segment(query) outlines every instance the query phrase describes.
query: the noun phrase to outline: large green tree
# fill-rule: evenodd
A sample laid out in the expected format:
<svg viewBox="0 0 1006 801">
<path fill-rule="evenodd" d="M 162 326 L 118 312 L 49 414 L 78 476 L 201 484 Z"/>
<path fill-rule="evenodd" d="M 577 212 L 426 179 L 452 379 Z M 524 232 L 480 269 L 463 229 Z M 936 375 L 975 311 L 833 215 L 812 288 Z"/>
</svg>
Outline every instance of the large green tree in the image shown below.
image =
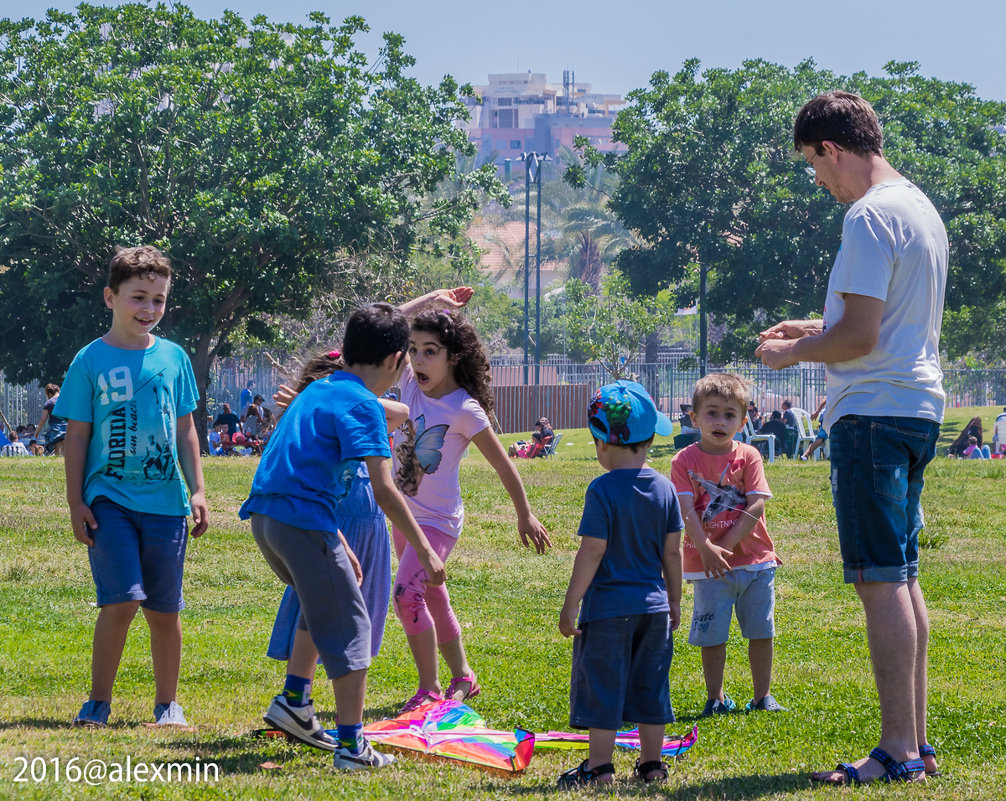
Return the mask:
<svg viewBox="0 0 1006 801">
<path fill-rule="evenodd" d="M 751 358 L 757 332 L 766 322 L 821 313 L 828 272 L 838 249 L 843 211 L 825 190 L 816 188 L 793 149 L 791 124 L 802 103 L 820 92 L 844 87 L 872 101 L 885 127 L 886 153 L 892 164 L 928 192 L 947 223 L 952 246 L 948 309 L 978 306 L 1006 295 L 1006 142 L 993 126 L 1006 120 L 1006 105 L 979 99 L 970 86 L 920 77 L 917 65 L 890 63 L 885 76 L 837 76 L 806 61 L 792 69 L 755 59 L 736 69 L 700 69 L 699 61 L 689 61 L 675 74 L 655 72 L 648 87 L 632 92 L 614 124 L 614 138 L 628 146 L 627 154 L 605 156 L 586 148 L 586 161 L 607 166 L 619 179 L 609 207 L 643 242 L 622 252 L 616 263 L 630 278 L 634 292 L 646 294 L 669 286 L 677 289 L 681 306 L 696 303 L 700 283 L 693 271 L 703 271 L 708 279 L 706 307 L 728 332 L 712 354 L 720 361 Z"/>
<path fill-rule="evenodd" d="M 57 380 L 77 349 L 104 330 L 108 317 L 99 297 L 114 246 L 153 243 L 170 255 L 177 274 L 162 331 L 189 348 L 204 400 L 209 365 L 240 326 L 265 339 L 281 315 L 306 315 L 318 293 L 356 293 L 376 276 L 387 285 L 401 286 L 422 242 L 459 231 L 478 201 L 478 188 L 504 193 L 490 168 L 468 174 L 452 193 L 430 196 L 437 184 L 456 175 L 457 158 L 474 151 L 454 121 L 466 115 L 461 88 L 449 75 L 436 87 L 425 87 L 407 75 L 414 60 L 404 52 L 401 36 L 385 34 L 379 57 L 371 63 L 354 41 L 367 25 L 357 16 L 335 25 L 316 12 L 306 25 L 273 23 L 260 16 L 248 22 L 230 11 L 217 20 L 200 20 L 185 6 L 131 4 L 114 8 L 80 5 L 74 14 L 50 11 L 43 21 L 0 19 L 0 360 L 9 378 Z"/>
</svg>

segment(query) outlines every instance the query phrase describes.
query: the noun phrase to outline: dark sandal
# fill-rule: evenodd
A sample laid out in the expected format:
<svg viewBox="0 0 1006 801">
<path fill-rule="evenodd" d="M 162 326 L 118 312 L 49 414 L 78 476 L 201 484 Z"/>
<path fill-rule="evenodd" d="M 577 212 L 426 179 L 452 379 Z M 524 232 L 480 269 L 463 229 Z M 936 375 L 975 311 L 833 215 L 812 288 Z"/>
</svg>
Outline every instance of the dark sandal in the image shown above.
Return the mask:
<svg viewBox="0 0 1006 801">
<path fill-rule="evenodd" d="M 842 771 L 846 774 L 844 779 L 833 779 L 819 778 L 812 775 L 810 780 L 824 783 L 842 785 L 857 785 L 875 782 L 912 782 L 920 780 L 920 772 L 924 781 L 925 773 L 924 762 L 920 759 L 909 760 L 902 763 L 897 762 L 885 751 L 877 747 L 869 752 L 869 757 L 880 763 L 885 768 L 885 773 L 873 779 L 863 780 L 860 776 L 857 768 L 850 763 L 839 763 L 836 767 L 834 772 Z"/>
<path fill-rule="evenodd" d="M 588 760 L 584 760 L 579 765 L 560 774 L 556 782 L 557 790 L 571 790 L 579 787 L 598 783 L 601 777 L 614 775 L 614 767 L 612 763 L 606 763 L 589 770 L 587 768 Z"/>
<path fill-rule="evenodd" d="M 919 745 L 919 750 L 920 758 L 928 756 L 936 760 L 936 749 L 928 743 Z M 926 770 L 926 776 L 930 778 L 934 778 L 942 776 L 942 774 L 938 767 L 933 771 Z"/>
<path fill-rule="evenodd" d="M 646 784 L 653 782 L 661 782 L 668 780 L 668 768 L 667 764 L 659 760 L 653 760 L 642 763 L 637 759 L 634 770 L 634 775 Z M 649 773 L 658 772 L 660 775 L 647 778 Z"/>
</svg>

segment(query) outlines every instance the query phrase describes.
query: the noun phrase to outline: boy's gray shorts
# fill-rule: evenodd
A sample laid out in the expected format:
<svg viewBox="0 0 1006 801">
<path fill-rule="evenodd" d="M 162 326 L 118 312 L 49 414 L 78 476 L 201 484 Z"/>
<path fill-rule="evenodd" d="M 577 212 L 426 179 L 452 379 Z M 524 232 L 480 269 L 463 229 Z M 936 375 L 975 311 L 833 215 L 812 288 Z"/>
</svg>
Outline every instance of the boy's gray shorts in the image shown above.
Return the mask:
<svg viewBox="0 0 1006 801">
<path fill-rule="evenodd" d="M 694 589 L 693 617 L 689 637 L 689 644 L 700 647 L 718 646 L 728 640 L 732 609 L 736 608 L 736 613 L 742 636 L 747 639 L 769 639 L 775 637 L 774 618 L 774 585 L 775 567 L 753 571 L 737 568 L 718 579 L 708 578 L 691 581 Z"/>
<path fill-rule="evenodd" d="M 270 566 L 280 579 L 295 589 L 301 604 L 301 626 L 309 632 L 329 677 L 337 678 L 349 672 L 367 668 L 370 664 L 370 620 L 348 555 L 337 535 L 330 532 L 305 530 L 283 523 L 265 515 L 252 513 L 251 526 L 257 544 Z"/>
<path fill-rule="evenodd" d="M 574 639 L 570 699 L 570 725 L 575 728 L 621 729 L 625 721 L 640 724 L 663 724 L 675 722 L 669 691 L 669 670 L 673 654 L 673 640 L 669 612 L 661 612 L 595 620 L 581 625 L 582 634 Z"/>
</svg>

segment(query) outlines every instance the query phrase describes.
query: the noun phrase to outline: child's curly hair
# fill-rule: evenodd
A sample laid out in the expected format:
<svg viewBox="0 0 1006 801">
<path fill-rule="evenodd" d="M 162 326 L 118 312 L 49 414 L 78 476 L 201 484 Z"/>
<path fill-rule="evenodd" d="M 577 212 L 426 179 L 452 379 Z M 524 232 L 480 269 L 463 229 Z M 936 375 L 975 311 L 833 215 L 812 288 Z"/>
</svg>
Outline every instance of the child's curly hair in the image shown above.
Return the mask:
<svg viewBox="0 0 1006 801">
<path fill-rule="evenodd" d="M 489 361 L 476 330 L 462 314 L 440 310 L 423 312 L 413 320 L 412 330 L 435 334 L 448 353 L 448 357 L 455 359 L 453 374 L 455 381 L 473 397 L 488 415 L 494 410 L 494 400 L 490 385 L 491 377 Z"/>
</svg>

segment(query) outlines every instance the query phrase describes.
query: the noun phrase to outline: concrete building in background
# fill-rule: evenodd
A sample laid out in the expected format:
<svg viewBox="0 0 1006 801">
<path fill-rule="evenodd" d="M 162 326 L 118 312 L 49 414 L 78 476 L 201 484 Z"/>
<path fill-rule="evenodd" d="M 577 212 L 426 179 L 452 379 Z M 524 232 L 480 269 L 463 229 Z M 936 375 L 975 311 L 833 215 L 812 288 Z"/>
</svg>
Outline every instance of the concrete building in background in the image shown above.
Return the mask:
<svg viewBox="0 0 1006 801">
<path fill-rule="evenodd" d="M 490 74 L 488 85 L 473 86 L 477 97 L 466 99 L 472 119 L 464 126 L 471 140 L 479 146 L 478 165 L 493 161 L 504 178 L 509 169 L 515 175 L 522 175 L 524 170 L 521 153 L 531 151 L 546 153 L 561 162 L 561 148 L 572 148 L 575 136 L 584 136 L 599 150 L 624 152 L 624 145 L 611 143 L 611 127 L 618 110 L 626 103 L 620 95 L 593 93 L 590 84 L 576 82 L 574 73 L 565 70 L 561 84 L 550 84 L 545 73 L 522 73 Z"/>
</svg>

